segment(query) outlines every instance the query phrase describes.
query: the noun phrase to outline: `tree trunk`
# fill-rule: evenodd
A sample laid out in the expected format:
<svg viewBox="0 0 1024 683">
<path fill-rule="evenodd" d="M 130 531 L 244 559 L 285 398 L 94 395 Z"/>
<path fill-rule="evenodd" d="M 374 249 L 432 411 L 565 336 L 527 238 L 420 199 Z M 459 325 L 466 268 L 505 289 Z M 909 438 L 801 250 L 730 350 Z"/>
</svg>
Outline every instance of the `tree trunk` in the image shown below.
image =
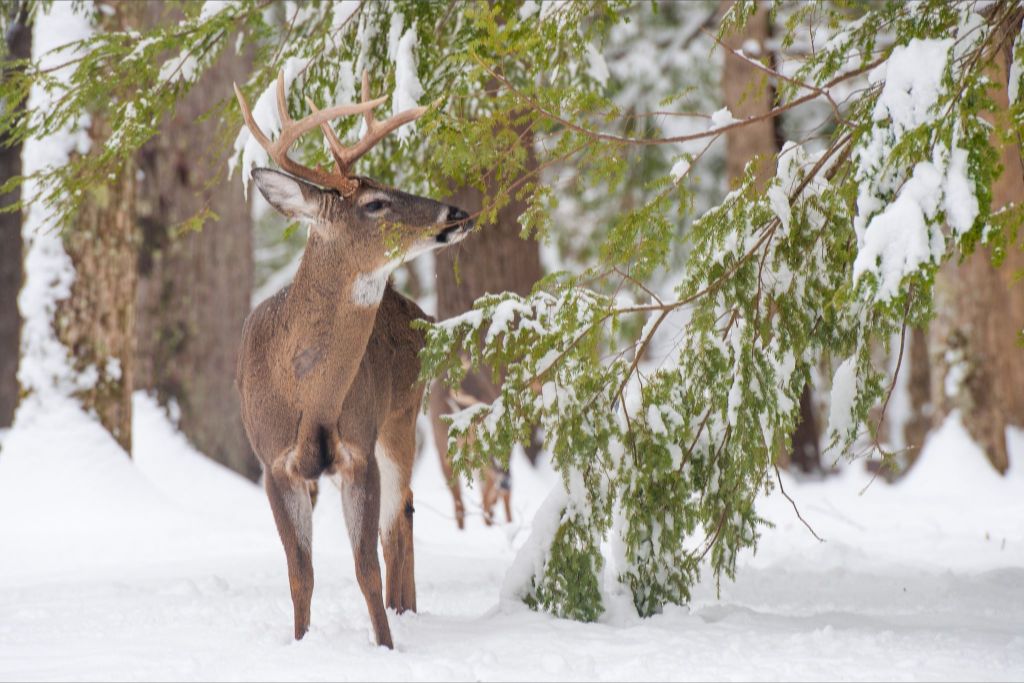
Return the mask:
<svg viewBox="0 0 1024 683">
<path fill-rule="evenodd" d="M 141 149 L 138 160 L 145 176 L 139 189 L 139 223 L 143 239 L 139 262 L 138 329 L 139 386 L 155 391 L 160 402 L 179 415 L 179 426 L 200 452 L 255 481 L 261 468 L 253 456 L 241 421 L 239 401 L 234 383 L 237 354 L 243 322 L 250 309 L 253 275 L 252 224 L 248 203 L 244 200 L 238 179 L 226 180 L 225 147 L 218 138 L 220 118 L 197 119 L 214 101 L 230 95 L 232 82 L 245 80 L 252 61 L 228 48 L 177 107 L 175 117 L 162 126 L 160 136 Z M 220 219 L 206 222 L 203 230 L 179 234 L 175 227 L 206 208 L 214 212 Z M 152 6 L 151 11 L 161 12 L 161 6 Z"/>
<path fill-rule="evenodd" d="M 64 237 L 64 247 L 74 265 L 75 275 L 70 297 L 59 303 L 56 315 L 56 335 L 71 353 L 75 371 L 95 377 L 88 387 L 77 392 L 84 408 L 95 412 L 100 421 L 127 453 L 131 453 L 131 399 L 134 386 L 134 330 L 137 244 L 134 217 L 135 167 L 129 163 L 117 173 L 114 179 L 88 189 L 81 207 Z M 107 122 L 94 116 L 89 130 L 93 150 L 101 149 L 110 132 Z"/>
<path fill-rule="evenodd" d="M 762 160 L 756 171 L 757 182 L 763 187 L 775 174 L 775 156 L 780 148 L 780 132 L 777 128 L 780 118 L 770 119 L 766 118 L 729 131 L 726 135 L 726 172 L 731 184 L 741 178 L 748 162 L 756 158 Z M 751 65 L 747 60 L 726 54 L 722 76 L 722 101 L 736 119 L 744 119 L 765 114 L 771 109 L 773 94 L 764 72 Z M 811 388 L 808 384 L 803 390 L 800 401 L 800 418 L 792 438 L 792 449 L 788 452 L 780 452 L 776 458 L 777 465 L 784 468 L 793 467 L 807 473 L 821 471 L 819 435 Z M 726 35 L 725 46 L 735 50 L 743 49 L 748 56 L 755 59 L 766 53 L 771 30 L 767 6 L 762 2 L 741 33 Z M 755 44 L 759 51 L 755 55 L 752 49 Z"/>
<path fill-rule="evenodd" d="M 128 162 L 108 179 L 87 189 L 77 214 L 64 235 L 64 247 L 74 266 L 75 276 L 70 296 L 58 304 L 55 316 L 55 328 L 58 339 L 68 348 L 75 370 L 88 379 L 87 385 L 76 393 L 85 409 L 95 413 L 101 423 L 127 453 L 131 454 L 132 394 L 134 387 L 134 339 L 137 247 L 135 224 L 135 164 Z M 120 2 L 109 5 L 114 11 L 100 14 L 100 29 L 123 30 L 137 26 L 133 4 Z M 92 153 L 98 153 L 111 133 L 110 122 L 94 113 L 88 129 Z"/>
<path fill-rule="evenodd" d="M 17 374 L 20 351 L 21 320 L 17 302 L 23 279 L 22 211 L 0 213 L 0 428 L 11 427 L 19 397 Z M 29 22 L 27 3 L 15 4 L 5 38 L 8 59 L 26 59 L 31 57 L 32 28 Z M 0 136 L 0 184 L 22 173 L 22 144 L 8 145 L 4 138 Z M 0 196 L 0 207 L 5 207 L 20 201 L 21 193 L 20 188 Z M 24 102 L 18 108 L 24 109 Z"/>
<path fill-rule="evenodd" d="M 765 118 L 726 132 L 726 167 L 727 177 L 731 184 L 741 177 L 748 162 L 759 156 L 763 160 L 757 172 L 757 179 L 762 185 L 774 175 L 777 148 L 775 125 L 772 119 Z M 722 87 L 723 103 L 737 120 L 766 114 L 771 108 L 772 92 L 764 72 L 751 65 L 748 61 L 726 53 L 722 75 Z M 734 32 L 725 36 L 724 42 L 727 47 L 736 50 L 742 49 L 750 58 L 759 59 L 765 52 L 770 31 L 767 7 L 762 3 L 748 21 L 742 32 Z M 757 54 L 752 53 L 753 44 L 760 48 Z"/>
<path fill-rule="evenodd" d="M 1014 275 L 1024 269 L 1024 252 L 1019 244 L 1024 235 L 1018 235 L 1017 242 L 1008 246 L 1006 259 L 998 269 L 992 266 L 990 249 L 982 248 L 958 266 L 952 261 L 942 268 L 936 282 L 936 306 L 939 313 L 932 326 L 933 356 L 932 393 L 941 418 L 953 409 L 959 409 L 966 429 L 983 450 L 997 471 L 1004 473 L 1009 466 L 1006 439 L 1006 426 L 1024 424 L 1024 351 L 1017 342 L 1019 332 L 1024 326 L 1024 285 L 1014 281 Z M 992 187 L 992 210 L 1011 203 L 1024 204 L 1024 168 L 1019 147 L 1014 143 L 1001 146 L 1001 160 L 1004 170 Z M 996 56 L 990 74 L 993 84 L 990 93 L 1000 113 L 1008 110 L 1008 53 L 1007 49 Z"/>
<path fill-rule="evenodd" d="M 914 328 L 909 332 L 908 367 L 908 388 L 910 413 L 904 425 L 904 441 L 906 450 L 904 460 L 907 469 L 912 466 L 919 456 L 925 440 L 934 425 L 933 414 L 931 366 L 928 347 L 929 343 L 927 330 L 920 328 Z"/>
<path fill-rule="evenodd" d="M 511 291 L 526 296 L 542 274 L 537 241 L 521 239 L 519 217 L 527 207 L 524 201 L 513 199 L 499 211 L 496 224 L 487 226 L 467 237 L 465 241 L 455 248 L 438 252 L 436 260 L 437 314 L 441 320 L 470 310 L 475 300 L 484 294 Z M 472 188 L 463 188 L 450 197 L 449 202 L 473 214 L 481 209 L 482 193 Z M 455 260 L 458 259 L 458 278 L 455 269 Z"/>
</svg>

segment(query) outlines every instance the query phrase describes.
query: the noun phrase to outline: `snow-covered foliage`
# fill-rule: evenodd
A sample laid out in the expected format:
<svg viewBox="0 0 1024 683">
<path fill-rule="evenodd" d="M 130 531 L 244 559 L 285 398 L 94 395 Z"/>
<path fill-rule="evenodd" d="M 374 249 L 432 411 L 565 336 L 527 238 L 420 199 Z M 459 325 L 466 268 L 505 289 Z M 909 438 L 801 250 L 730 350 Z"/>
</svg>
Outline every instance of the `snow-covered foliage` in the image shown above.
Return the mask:
<svg viewBox="0 0 1024 683">
<path fill-rule="evenodd" d="M 841 360 L 835 373 L 828 437 L 836 453 L 887 456 L 873 438 L 867 412 L 887 396 L 889 367 L 877 368 L 871 350 L 929 316 L 934 269 L 958 250 L 965 254 L 980 240 L 997 240 L 1004 224 L 990 214 L 987 190 L 997 171 L 988 128 L 978 114 L 992 109 L 984 67 L 991 48 L 988 37 L 1012 11 L 977 13 L 973 4 L 926 3 L 869 7 L 857 22 L 840 21 L 839 9 L 828 25 L 843 26 L 780 85 L 778 108 L 798 99 L 824 98 L 844 81 L 861 81 L 836 108 L 837 127 L 825 147 L 787 143 L 779 156 L 777 175 L 762 190 L 751 167 L 737 188 L 692 223 L 683 277 L 671 294 L 639 288 L 642 300 L 596 294 L 602 284 L 645 282 L 665 261 L 675 234 L 665 215 L 676 204 L 655 199 L 606 233 L 597 263 L 580 274 L 552 276 L 532 296 L 496 295 L 479 300 L 473 313 L 430 328 L 424 375 L 460 379 L 466 357 L 472 366 L 507 369 L 501 397 L 486 408 L 477 408 L 453 421 L 450 446 L 468 471 L 527 437 L 533 424 L 540 424 L 567 494 L 560 526 L 525 592 L 527 602 L 556 613 L 593 620 L 607 565 L 604 544 L 619 548 L 615 580 L 627 588 L 640 615 L 655 614 L 669 603 L 685 603 L 702 567 L 732 578 L 740 550 L 756 546 L 765 522 L 754 505 L 759 492 L 773 487 L 773 457 L 786 447 L 798 416 L 800 394 L 821 358 Z M 559 144 L 586 143 L 588 156 L 612 158 L 631 136 L 605 134 L 600 114 L 609 104 L 595 103 L 584 116 L 540 108 L 540 116 L 566 123 Z M 659 326 L 676 310 L 687 310 L 687 321 L 673 333 L 668 352 L 656 363 L 644 357 Z M 737 123 L 728 109 L 717 110 L 703 134 Z M 726 29 L 745 20 L 753 3 L 738 3 L 725 19 Z M 691 166 L 684 162 L 668 173 L 674 188 Z M 545 102 L 544 92 L 517 85 L 530 92 L 529 101 Z M 814 18 L 798 9 L 788 26 Z M 878 35 L 895 36 L 888 46 L 877 45 Z M 611 176 L 618 168 L 610 161 L 601 171 Z"/>
</svg>

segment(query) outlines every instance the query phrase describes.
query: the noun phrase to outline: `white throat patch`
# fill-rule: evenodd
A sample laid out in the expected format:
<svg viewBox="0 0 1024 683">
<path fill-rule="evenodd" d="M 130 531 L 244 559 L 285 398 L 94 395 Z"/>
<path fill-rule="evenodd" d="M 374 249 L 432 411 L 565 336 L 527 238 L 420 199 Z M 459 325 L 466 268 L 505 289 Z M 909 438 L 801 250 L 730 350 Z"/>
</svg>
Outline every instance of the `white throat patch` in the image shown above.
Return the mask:
<svg viewBox="0 0 1024 683">
<path fill-rule="evenodd" d="M 378 305 L 382 298 L 387 281 L 391 271 L 386 266 L 370 273 L 359 273 L 353 283 L 351 293 L 352 300 L 357 306 L 370 307 Z"/>
</svg>

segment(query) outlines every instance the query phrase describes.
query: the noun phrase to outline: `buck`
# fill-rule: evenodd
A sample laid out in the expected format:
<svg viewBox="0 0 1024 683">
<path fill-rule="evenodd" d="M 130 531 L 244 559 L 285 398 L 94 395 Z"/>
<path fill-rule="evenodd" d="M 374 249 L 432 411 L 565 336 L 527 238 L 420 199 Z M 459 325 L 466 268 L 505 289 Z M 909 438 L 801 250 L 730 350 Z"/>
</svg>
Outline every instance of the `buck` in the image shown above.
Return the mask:
<svg viewBox="0 0 1024 683">
<path fill-rule="evenodd" d="M 424 114 L 425 108 L 410 109 L 378 122 L 371 112 L 387 98 L 370 99 L 368 76 L 363 73 L 362 102 L 319 110 L 295 122 L 287 111 L 283 73 L 278 76 L 276 95 L 282 130 L 272 142 L 258 126 L 237 84 L 234 89 L 248 130 L 283 172 L 258 167 L 251 176 L 266 200 L 284 216 L 309 223 L 309 238 L 293 283 L 256 307 L 245 321 L 237 371 L 243 421 L 250 443 L 263 467 L 266 492 L 285 552 L 294 614 L 294 637 L 300 640 L 309 628 L 313 578 L 311 558 L 311 488 L 323 473 L 340 487 L 345 519 L 353 551 L 357 581 L 365 599 L 378 645 L 393 647 L 383 599 L 377 540 L 380 534 L 387 572 L 386 605 L 399 612 L 416 609 L 412 528 L 413 502 L 410 481 L 415 449 L 415 421 L 424 389 L 417 380 L 423 335 L 410 327 L 411 320 L 427 317 L 419 307 L 393 290 L 388 275 L 407 258 L 460 241 L 473 226 L 467 214 L 458 208 L 395 190 L 351 173 L 352 164 L 389 133 Z M 324 134 L 335 163 L 333 170 L 302 166 L 286 153 L 300 136 L 317 128 Z M 328 122 L 343 115 L 364 115 L 366 132 L 354 146 L 342 145 Z"/>
</svg>

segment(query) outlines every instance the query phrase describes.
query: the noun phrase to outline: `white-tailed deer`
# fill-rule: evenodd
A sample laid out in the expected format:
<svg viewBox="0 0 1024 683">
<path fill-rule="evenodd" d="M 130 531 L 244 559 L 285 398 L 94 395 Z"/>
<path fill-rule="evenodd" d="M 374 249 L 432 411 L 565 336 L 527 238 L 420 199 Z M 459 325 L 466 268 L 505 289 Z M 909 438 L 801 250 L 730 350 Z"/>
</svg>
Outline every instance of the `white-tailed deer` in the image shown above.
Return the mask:
<svg viewBox="0 0 1024 683">
<path fill-rule="evenodd" d="M 470 370 L 457 388 L 450 388 L 440 381 L 436 382 L 430 391 L 429 410 L 435 443 L 444 475 L 453 499 L 456 525 L 460 530 L 465 528 L 465 507 L 462 497 L 460 477 L 455 474 L 448 450 L 449 431 L 441 416 L 454 413 L 480 403 L 492 403 L 500 394 L 500 390 L 483 372 Z M 493 456 L 491 462 L 478 472 L 481 488 L 481 503 L 484 522 L 489 526 L 494 523 L 494 507 L 500 498 L 503 504 L 506 522 L 511 522 L 511 478 L 508 466 L 502 464 Z"/>
<path fill-rule="evenodd" d="M 473 226 L 466 213 L 456 208 L 392 189 L 351 173 L 351 165 L 390 132 L 424 114 L 422 107 L 402 112 L 381 123 L 371 112 L 387 98 L 370 99 L 368 78 L 364 72 L 361 103 L 318 110 L 296 122 L 287 113 L 283 75 L 278 77 L 277 102 L 283 127 L 275 142 L 260 130 L 236 85 L 236 93 L 248 130 L 285 172 L 255 168 L 252 177 L 268 202 L 287 217 L 310 223 L 309 240 L 293 283 L 255 308 L 245 322 L 237 372 L 243 420 L 252 446 L 263 466 L 266 491 L 286 554 L 297 640 L 309 629 L 312 589 L 310 485 L 327 473 L 341 490 L 344 512 L 354 556 L 357 581 L 364 596 L 378 644 L 393 647 L 384 605 L 376 539 L 380 533 L 387 570 L 387 605 L 399 612 L 416 608 L 413 559 L 411 470 L 415 453 L 415 421 L 424 389 L 417 381 L 423 334 L 409 326 L 412 320 L 426 317 L 420 308 L 391 289 L 389 274 L 404 260 L 461 240 Z M 288 157 L 287 150 L 301 135 L 320 127 L 336 162 L 333 170 L 304 167 Z M 327 123 L 335 117 L 363 113 L 367 132 L 353 147 L 343 146 Z"/>
</svg>

